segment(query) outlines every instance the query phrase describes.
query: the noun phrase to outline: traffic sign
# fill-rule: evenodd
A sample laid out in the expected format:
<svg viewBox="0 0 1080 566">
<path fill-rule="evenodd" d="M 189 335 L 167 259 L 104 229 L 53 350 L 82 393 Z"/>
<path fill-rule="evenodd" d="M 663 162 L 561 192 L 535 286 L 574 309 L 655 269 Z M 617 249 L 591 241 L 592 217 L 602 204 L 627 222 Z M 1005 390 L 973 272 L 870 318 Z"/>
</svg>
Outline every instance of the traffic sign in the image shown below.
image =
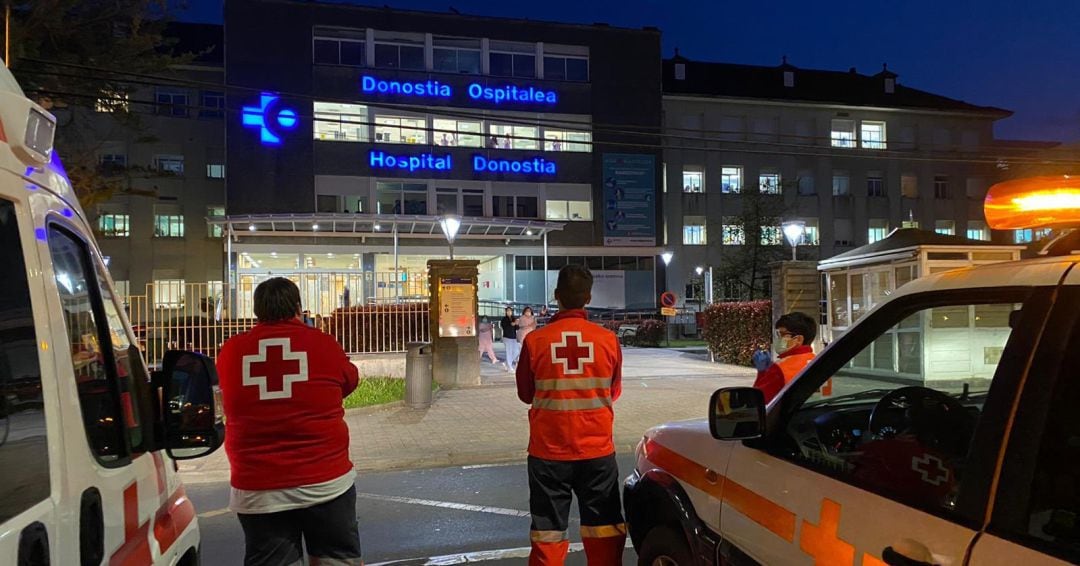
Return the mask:
<svg viewBox="0 0 1080 566">
<path fill-rule="evenodd" d="M 662 316 L 676 316 L 677 312 L 676 308 L 668 307 L 662 307 L 661 312 Z"/>
<path fill-rule="evenodd" d="M 677 296 L 672 292 L 668 291 L 661 294 L 660 298 L 661 306 L 667 308 L 674 308 L 677 303 Z"/>
</svg>

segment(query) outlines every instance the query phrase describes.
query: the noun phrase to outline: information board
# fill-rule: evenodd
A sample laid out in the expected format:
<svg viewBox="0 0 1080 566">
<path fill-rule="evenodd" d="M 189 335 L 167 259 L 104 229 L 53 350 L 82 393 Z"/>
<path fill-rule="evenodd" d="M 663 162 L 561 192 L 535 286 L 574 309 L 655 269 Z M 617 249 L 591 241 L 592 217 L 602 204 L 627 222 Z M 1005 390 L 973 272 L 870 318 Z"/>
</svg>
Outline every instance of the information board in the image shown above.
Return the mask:
<svg viewBox="0 0 1080 566">
<path fill-rule="evenodd" d="M 603 197 L 604 245 L 609 246 L 656 246 L 656 176 L 655 157 L 651 155 L 633 154 L 605 154 L 603 156 Z"/>
<path fill-rule="evenodd" d="M 439 282 L 439 337 L 470 337 L 475 335 L 477 306 L 476 305 L 476 285 L 473 279 L 465 277 L 442 277 Z"/>
</svg>

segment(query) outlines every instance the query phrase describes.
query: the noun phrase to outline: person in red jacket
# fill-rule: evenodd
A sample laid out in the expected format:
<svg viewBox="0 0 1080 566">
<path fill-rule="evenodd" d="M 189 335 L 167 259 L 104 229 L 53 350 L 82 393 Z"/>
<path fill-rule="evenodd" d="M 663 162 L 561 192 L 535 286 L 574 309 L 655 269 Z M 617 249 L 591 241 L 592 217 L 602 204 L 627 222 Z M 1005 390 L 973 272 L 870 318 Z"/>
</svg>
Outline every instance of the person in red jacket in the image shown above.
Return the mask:
<svg viewBox="0 0 1080 566">
<path fill-rule="evenodd" d="M 767 352 L 759 350 L 753 354 L 753 361 L 758 372 L 754 387 L 760 389 L 764 394 L 766 403 L 770 402 L 784 386 L 796 377 L 815 357 L 811 345 L 817 335 L 817 323 L 812 317 L 800 312 L 793 312 L 780 317 L 775 324 L 776 335 L 774 341 L 774 349 L 778 356 L 775 364 Z"/>
<path fill-rule="evenodd" d="M 303 560 L 302 540 L 312 563 L 363 565 L 355 507 L 355 473 L 349 457 L 349 433 L 341 401 L 358 386 L 359 372 L 334 338 L 303 323 L 299 289 L 286 278 L 272 278 L 260 284 L 254 292 L 254 312 L 259 322 L 251 330 L 227 340 L 218 357 L 217 364 L 227 425 L 225 447 L 231 466 L 230 509 L 237 513 L 246 538 L 245 566 L 300 564 Z"/>
<path fill-rule="evenodd" d="M 571 265 L 560 269 L 555 294 L 560 310 L 547 325 L 528 334 L 524 342 L 516 375 L 518 397 L 529 405 L 530 438 L 528 449 L 528 473 L 530 488 L 530 511 L 532 516 L 530 565 L 562 565 L 568 552 L 568 521 L 572 496 L 577 496 L 581 519 L 581 535 L 588 563 L 593 566 L 621 565 L 627 530 L 621 512 L 618 470 L 613 439 L 613 403 L 620 397 L 622 355 L 618 340 L 612 332 L 588 321 L 584 307 L 591 301 L 592 275 L 585 267 Z"/>
</svg>

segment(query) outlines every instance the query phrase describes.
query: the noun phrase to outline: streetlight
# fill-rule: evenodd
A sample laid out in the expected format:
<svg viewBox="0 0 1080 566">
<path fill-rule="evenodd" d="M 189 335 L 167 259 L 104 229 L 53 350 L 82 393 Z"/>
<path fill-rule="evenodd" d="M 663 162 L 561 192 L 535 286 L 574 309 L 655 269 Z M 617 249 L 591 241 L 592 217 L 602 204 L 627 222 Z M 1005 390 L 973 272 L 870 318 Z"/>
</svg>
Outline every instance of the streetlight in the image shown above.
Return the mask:
<svg viewBox="0 0 1080 566">
<path fill-rule="evenodd" d="M 449 245 L 450 255 L 450 259 L 453 260 L 453 245 L 461 224 L 461 220 L 455 216 L 447 216 L 440 218 L 439 223 Z"/>
<path fill-rule="evenodd" d="M 797 247 L 802 240 L 805 233 L 806 225 L 804 221 L 797 220 L 782 223 L 782 229 L 786 238 L 792 247 L 792 259 L 794 262 L 797 258 L 796 253 Z"/>
<path fill-rule="evenodd" d="M 700 276 L 703 274 L 704 270 L 705 269 L 701 266 L 697 266 L 695 269 L 697 275 Z"/>
<path fill-rule="evenodd" d="M 673 258 L 673 252 L 666 251 L 661 254 L 661 257 L 666 267 L 670 265 L 670 263 Z"/>
</svg>

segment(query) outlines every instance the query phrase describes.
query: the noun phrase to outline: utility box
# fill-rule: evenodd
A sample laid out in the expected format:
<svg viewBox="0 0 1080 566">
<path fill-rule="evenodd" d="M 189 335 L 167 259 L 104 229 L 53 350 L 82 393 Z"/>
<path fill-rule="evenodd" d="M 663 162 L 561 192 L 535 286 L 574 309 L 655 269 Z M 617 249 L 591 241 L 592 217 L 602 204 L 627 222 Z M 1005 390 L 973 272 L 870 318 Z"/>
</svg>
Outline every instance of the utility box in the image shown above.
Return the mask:
<svg viewBox="0 0 1080 566">
<path fill-rule="evenodd" d="M 479 262 L 475 260 L 429 260 L 427 264 L 430 293 L 430 328 L 432 343 L 432 362 L 434 379 L 442 388 L 480 385 L 480 362 L 478 336 L 478 311 L 477 288 Z"/>
</svg>

